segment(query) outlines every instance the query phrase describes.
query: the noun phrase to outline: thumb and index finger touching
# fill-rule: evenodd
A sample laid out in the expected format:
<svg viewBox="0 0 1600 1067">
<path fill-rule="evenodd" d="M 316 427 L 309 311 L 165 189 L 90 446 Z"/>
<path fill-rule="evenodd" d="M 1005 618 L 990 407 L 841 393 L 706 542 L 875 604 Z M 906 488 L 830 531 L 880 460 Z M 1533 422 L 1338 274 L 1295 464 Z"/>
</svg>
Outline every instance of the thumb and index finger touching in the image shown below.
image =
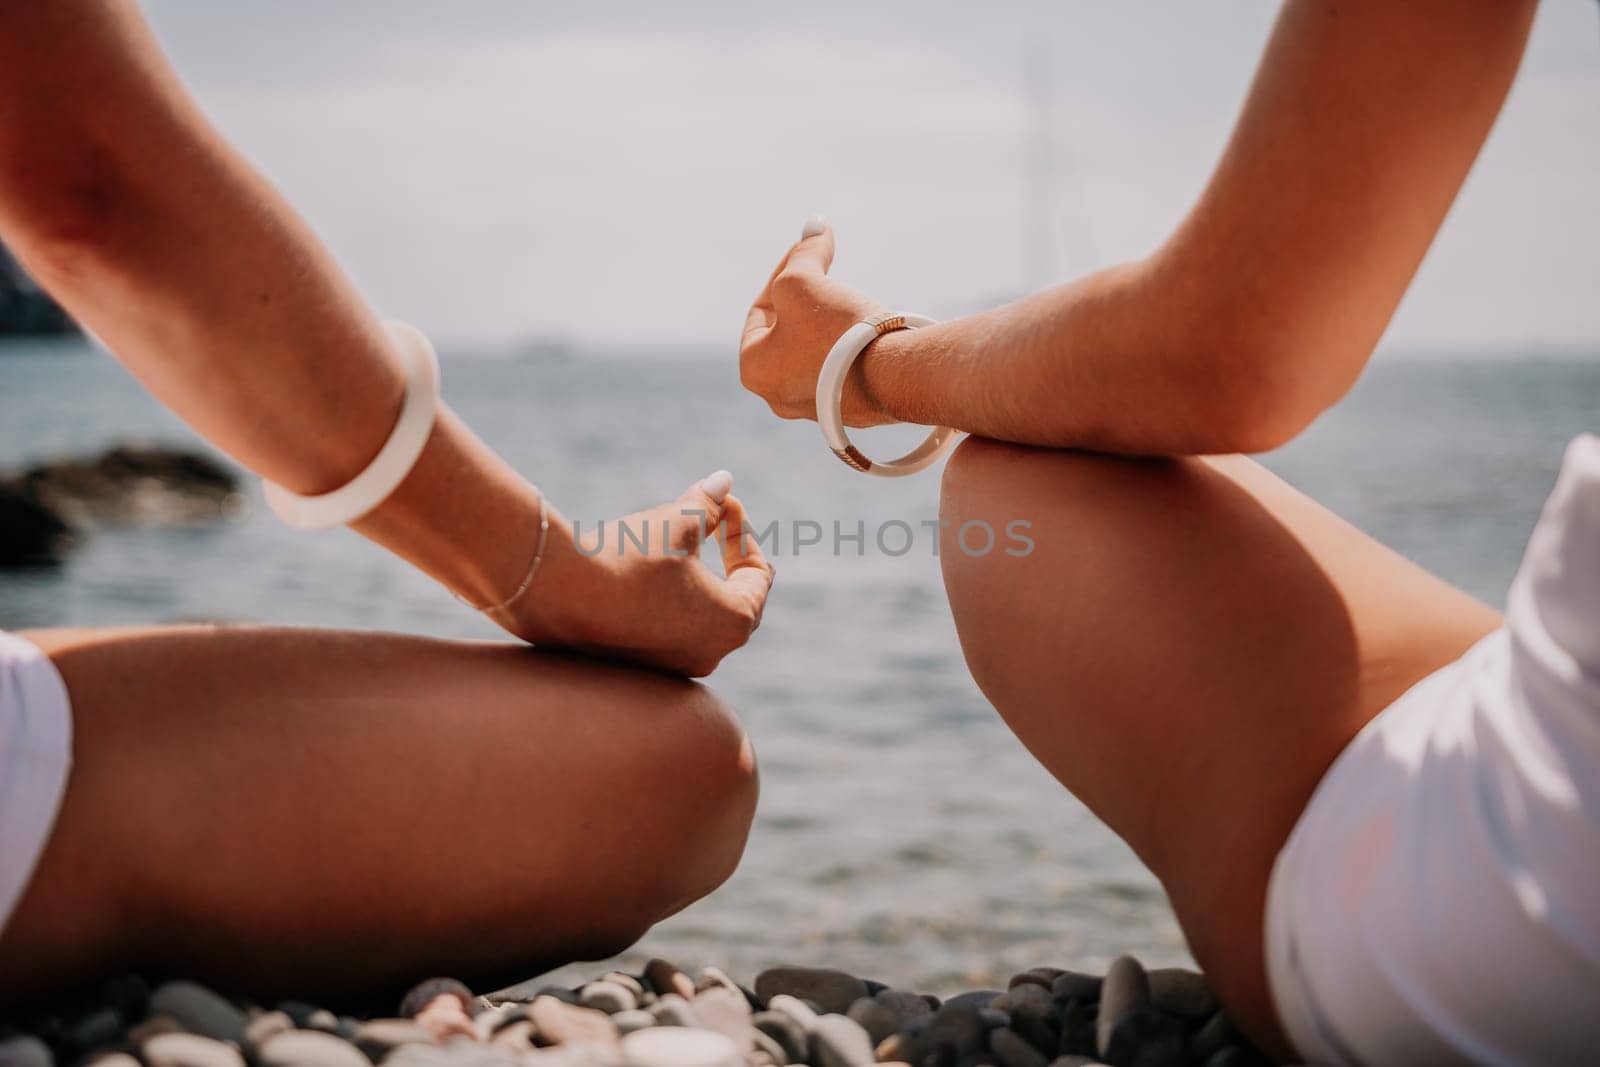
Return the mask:
<svg viewBox="0 0 1600 1067">
<path fill-rule="evenodd" d="M 702 533 L 714 530 L 720 545 L 725 578 L 722 584 L 729 591 L 752 598 L 758 611 L 764 603 L 772 582 L 772 568 L 751 528 L 742 502 L 731 493 L 733 478 L 727 470 L 719 470 L 691 486 L 679 499 L 687 515 L 704 516 L 700 529 Z"/>
</svg>

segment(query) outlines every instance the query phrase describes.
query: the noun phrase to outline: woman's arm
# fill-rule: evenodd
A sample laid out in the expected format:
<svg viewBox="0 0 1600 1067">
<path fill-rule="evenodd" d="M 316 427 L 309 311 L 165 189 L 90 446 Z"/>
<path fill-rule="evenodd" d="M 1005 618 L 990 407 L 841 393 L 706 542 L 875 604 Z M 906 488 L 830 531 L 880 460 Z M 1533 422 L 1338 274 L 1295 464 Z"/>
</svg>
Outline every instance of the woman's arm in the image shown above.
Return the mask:
<svg viewBox="0 0 1600 1067">
<path fill-rule="evenodd" d="M 317 494 L 342 486 L 365 467 L 387 439 L 399 412 L 405 381 L 377 320 L 301 218 L 213 129 L 183 88 L 131 0 L 52 0 L 47 4 L 8 5 L 0 14 L 0 232 L 29 270 L 72 314 L 97 334 L 148 389 L 204 436 L 253 471 L 298 493 Z M 569 524 L 547 503 L 552 523 L 544 563 L 509 628 L 529 640 L 624 649 L 631 658 L 701 674 L 750 635 L 766 595 L 769 575 L 758 554 L 732 556 L 728 582 L 719 581 L 693 560 L 587 557 L 575 551 Z M 533 555 L 541 504 L 537 491 L 482 443 L 453 413 L 445 409 L 408 480 L 356 528 L 479 604 L 497 603 L 518 587 Z M 720 519 L 725 504 L 717 495 L 691 488 L 684 501 Z M 686 540 L 700 523 L 665 506 Z M 635 604 L 648 590 L 657 600 Z"/>
<path fill-rule="evenodd" d="M 1290 0 L 1284 6 L 1229 146 L 1190 216 L 1154 254 L 998 309 L 931 328 L 886 334 L 858 362 L 846 398 L 846 419 L 857 426 L 889 421 L 941 424 L 1008 441 L 1138 453 L 1206 453 L 1265 450 L 1294 436 L 1352 385 L 1386 327 L 1499 112 L 1522 55 L 1536 0 Z M 834 251 L 831 230 L 798 243 L 753 306 L 742 346 L 741 377 L 784 417 L 814 417 L 813 390 L 827 346 L 876 303 L 825 276 Z"/>
</svg>

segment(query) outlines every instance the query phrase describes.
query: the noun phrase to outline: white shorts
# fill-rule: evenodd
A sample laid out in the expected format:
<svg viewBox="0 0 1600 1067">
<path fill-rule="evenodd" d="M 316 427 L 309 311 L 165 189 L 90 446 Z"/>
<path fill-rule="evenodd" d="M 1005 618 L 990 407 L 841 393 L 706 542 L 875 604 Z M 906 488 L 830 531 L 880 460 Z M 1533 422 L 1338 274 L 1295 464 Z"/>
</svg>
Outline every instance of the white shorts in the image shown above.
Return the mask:
<svg viewBox="0 0 1600 1067">
<path fill-rule="evenodd" d="M 71 763 L 72 721 L 67 689 L 54 665 L 35 644 L 0 630 L 0 930 L 5 925 L 21 897 L 48 840 L 65 790 Z"/>
<path fill-rule="evenodd" d="M 1510 592 L 1505 626 L 1414 687 L 1367 725 L 1328 770 L 1276 861 L 1268 889 L 1265 935 L 1269 984 L 1284 1027 L 1300 1054 L 1313 1064 L 1572 1064 L 1600 1062 L 1600 439 L 1587 435 L 1573 441 Z"/>
</svg>

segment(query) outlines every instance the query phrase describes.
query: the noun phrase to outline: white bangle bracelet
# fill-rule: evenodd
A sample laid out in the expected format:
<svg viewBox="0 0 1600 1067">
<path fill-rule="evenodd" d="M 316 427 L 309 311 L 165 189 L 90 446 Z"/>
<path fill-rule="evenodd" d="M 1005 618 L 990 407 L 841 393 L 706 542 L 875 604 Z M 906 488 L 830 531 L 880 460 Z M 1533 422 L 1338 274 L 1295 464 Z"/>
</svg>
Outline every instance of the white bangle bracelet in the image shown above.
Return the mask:
<svg viewBox="0 0 1600 1067">
<path fill-rule="evenodd" d="M 316 496 L 299 495 L 270 482 L 263 482 L 268 507 L 286 524 L 301 529 L 325 529 L 354 522 L 377 508 L 390 496 L 411 471 L 431 434 L 439 402 L 440 376 L 436 354 L 427 337 L 414 327 L 396 320 L 382 323 L 404 366 L 407 382 L 403 405 L 390 436 L 368 467 L 339 489 Z"/>
<path fill-rule="evenodd" d="M 874 461 L 865 456 L 848 439 L 842 415 L 842 397 L 848 372 L 867 345 L 883 334 L 901 329 L 923 327 L 935 324 L 935 320 L 922 315 L 881 313 L 856 324 L 840 337 L 828 354 L 819 374 L 816 393 L 817 418 L 825 441 L 842 462 L 860 472 L 886 477 L 906 476 L 921 471 L 936 461 L 953 442 L 955 431 L 949 427 L 935 427 L 917 447 L 897 458 L 885 461 Z"/>
</svg>

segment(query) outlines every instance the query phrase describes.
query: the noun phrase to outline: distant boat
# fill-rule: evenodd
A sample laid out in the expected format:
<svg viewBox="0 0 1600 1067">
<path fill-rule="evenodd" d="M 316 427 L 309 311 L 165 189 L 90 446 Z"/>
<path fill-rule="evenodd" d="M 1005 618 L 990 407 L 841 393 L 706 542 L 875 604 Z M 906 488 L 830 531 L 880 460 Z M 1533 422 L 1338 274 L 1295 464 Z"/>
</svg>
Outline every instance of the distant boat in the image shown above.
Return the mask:
<svg viewBox="0 0 1600 1067">
<path fill-rule="evenodd" d="M 51 336 L 74 335 L 80 332 L 75 322 L 26 272 L 6 248 L 0 244 L 0 336 Z"/>
</svg>

